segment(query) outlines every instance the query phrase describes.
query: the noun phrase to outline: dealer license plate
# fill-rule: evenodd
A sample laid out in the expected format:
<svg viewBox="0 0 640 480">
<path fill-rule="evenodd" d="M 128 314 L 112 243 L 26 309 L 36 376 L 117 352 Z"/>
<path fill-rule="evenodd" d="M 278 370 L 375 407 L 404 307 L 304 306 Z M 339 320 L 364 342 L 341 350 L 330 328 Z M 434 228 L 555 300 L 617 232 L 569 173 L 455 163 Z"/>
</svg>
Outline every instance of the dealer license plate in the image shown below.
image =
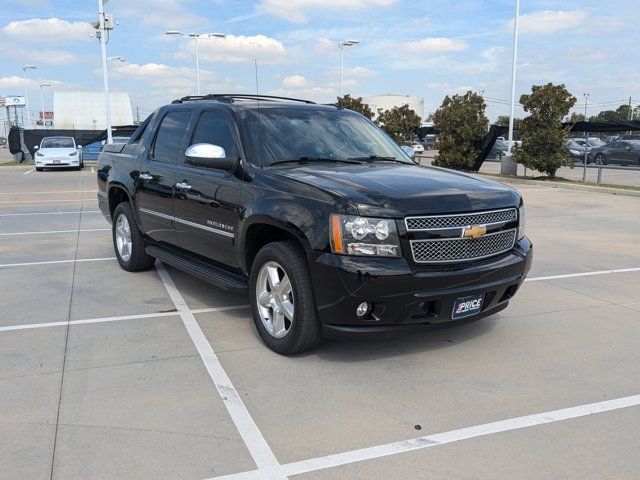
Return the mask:
<svg viewBox="0 0 640 480">
<path fill-rule="evenodd" d="M 451 318 L 453 319 L 457 319 L 473 315 L 479 313 L 482 309 L 484 294 L 475 295 L 459 298 L 455 300 Z"/>
<path fill-rule="evenodd" d="M 53 164 L 60 164 L 60 160 L 53 160 Z"/>
</svg>

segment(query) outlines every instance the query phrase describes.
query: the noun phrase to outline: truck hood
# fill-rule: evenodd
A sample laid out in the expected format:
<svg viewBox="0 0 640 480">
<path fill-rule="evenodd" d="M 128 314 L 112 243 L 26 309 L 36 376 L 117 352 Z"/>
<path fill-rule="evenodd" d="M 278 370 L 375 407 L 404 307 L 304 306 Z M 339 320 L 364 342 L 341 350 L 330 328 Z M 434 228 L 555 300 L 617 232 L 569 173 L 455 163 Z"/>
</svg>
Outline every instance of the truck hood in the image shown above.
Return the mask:
<svg viewBox="0 0 640 480">
<path fill-rule="evenodd" d="M 278 173 L 306 184 L 315 186 L 329 193 L 351 200 L 362 215 L 400 218 L 411 215 L 467 212 L 514 206 L 519 206 L 520 196 L 516 190 L 493 181 L 440 168 L 409 165 L 373 163 L 369 165 L 331 165 L 325 164 L 307 165 L 280 170 Z"/>
</svg>

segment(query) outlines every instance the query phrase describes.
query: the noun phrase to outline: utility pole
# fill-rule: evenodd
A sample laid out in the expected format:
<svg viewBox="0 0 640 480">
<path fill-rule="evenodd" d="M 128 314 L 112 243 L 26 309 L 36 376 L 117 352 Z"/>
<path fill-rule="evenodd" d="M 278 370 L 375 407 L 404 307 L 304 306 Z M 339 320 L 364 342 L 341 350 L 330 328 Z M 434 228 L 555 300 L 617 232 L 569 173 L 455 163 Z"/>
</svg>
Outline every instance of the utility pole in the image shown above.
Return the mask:
<svg viewBox="0 0 640 480">
<path fill-rule="evenodd" d="M 107 64 L 106 43 L 106 38 L 105 33 L 107 29 L 105 25 L 104 0 L 98 0 L 99 16 L 98 24 L 97 28 L 98 30 L 97 34 L 99 37 L 101 48 L 104 93 L 105 101 L 106 131 L 107 129 L 107 144 L 113 144 L 110 105 L 109 90 Z M 108 29 L 112 28 L 111 21 Z"/>
<path fill-rule="evenodd" d="M 588 155 L 588 132 L 584 131 L 585 139 L 584 155 L 583 164 L 583 177 L 582 182 L 586 182 L 587 159 Z M 587 121 L 587 109 L 588 101 L 590 94 L 588 93 L 582 93 L 585 100 L 585 121 Z"/>
<path fill-rule="evenodd" d="M 514 115 L 515 115 L 515 95 L 516 83 L 517 61 L 518 39 L 519 22 L 520 0 L 516 0 L 514 23 L 514 28 L 512 66 L 511 104 L 510 108 L 508 145 L 507 156 L 511 157 L 511 154 L 513 143 Z"/>
</svg>

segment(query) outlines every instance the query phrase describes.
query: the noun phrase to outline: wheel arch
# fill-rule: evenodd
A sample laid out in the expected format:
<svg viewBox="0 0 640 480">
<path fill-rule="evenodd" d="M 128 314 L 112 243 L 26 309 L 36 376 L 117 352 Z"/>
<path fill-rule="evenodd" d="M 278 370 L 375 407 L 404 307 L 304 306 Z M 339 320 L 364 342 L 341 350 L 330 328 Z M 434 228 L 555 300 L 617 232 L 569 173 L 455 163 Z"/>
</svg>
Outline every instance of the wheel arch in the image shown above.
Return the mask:
<svg viewBox="0 0 640 480">
<path fill-rule="evenodd" d="M 306 236 L 296 225 L 280 222 L 271 217 L 262 215 L 257 215 L 244 222 L 243 231 L 239 250 L 241 255 L 241 263 L 247 273 L 250 273 L 253 262 L 258 251 L 267 244 L 279 241 L 291 240 L 297 243 L 305 253 L 306 258 L 307 252 L 311 249 L 309 240 Z"/>
<path fill-rule="evenodd" d="M 123 184 L 116 183 L 110 185 L 107 194 L 110 215 L 113 219 L 113 214 L 117 205 L 123 202 L 127 202 L 131 203 L 133 208 L 133 204 L 131 196 Z M 135 216 L 135 209 L 134 214 Z"/>
</svg>

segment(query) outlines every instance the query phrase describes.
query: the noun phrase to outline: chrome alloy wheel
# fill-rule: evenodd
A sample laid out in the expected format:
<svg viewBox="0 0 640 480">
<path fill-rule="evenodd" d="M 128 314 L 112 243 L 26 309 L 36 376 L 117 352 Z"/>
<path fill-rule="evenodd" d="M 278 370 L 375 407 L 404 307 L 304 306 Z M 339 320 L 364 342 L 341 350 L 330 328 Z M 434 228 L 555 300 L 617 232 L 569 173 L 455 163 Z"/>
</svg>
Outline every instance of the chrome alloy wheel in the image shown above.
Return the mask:
<svg viewBox="0 0 640 480">
<path fill-rule="evenodd" d="M 291 329 L 294 317 L 294 300 L 291 282 L 283 268 L 276 261 L 269 261 L 263 264 L 258 274 L 256 285 L 256 296 L 258 312 L 263 324 L 270 335 L 276 338 L 282 338 L 286 336 Z"/>
<path fill-rule="evenodd" d="M 116 247 L 121 258 L 124 262 L 128 262 L 131 256 L 132 251 L 131 228 L 126 215 L 120 214 L 116 220 L 115 231 L 115 235 Z"/>
</svg>

